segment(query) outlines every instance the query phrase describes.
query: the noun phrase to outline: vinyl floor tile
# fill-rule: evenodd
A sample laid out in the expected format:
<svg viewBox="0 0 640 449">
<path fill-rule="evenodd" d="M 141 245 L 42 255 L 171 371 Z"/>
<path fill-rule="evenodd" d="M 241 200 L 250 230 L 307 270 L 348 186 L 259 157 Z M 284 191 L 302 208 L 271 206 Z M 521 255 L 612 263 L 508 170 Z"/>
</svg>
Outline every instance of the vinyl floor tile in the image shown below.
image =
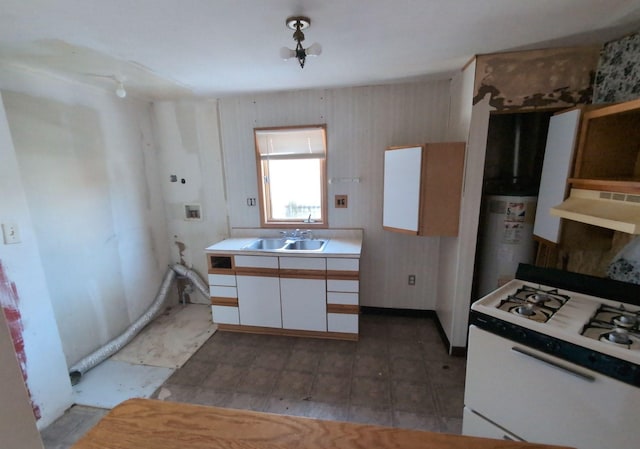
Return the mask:
<svg viewBox="0 0 640 449">
<path fill-rule="evenodd" d="M 218 331 L 206 341 L 194 355 L 153 393 L 152 397 L 164 400 L 327 419 L 451 433 L 461 433 L 464 392 L 465 358 L 448 356 L 432 319 L 361 314 L 359 342 L 353 342 L 247 334 Z M 108 411 L 103 409 L 74 407 L 42 433 L 45 449 L 66 449 Z"/>
</svg>

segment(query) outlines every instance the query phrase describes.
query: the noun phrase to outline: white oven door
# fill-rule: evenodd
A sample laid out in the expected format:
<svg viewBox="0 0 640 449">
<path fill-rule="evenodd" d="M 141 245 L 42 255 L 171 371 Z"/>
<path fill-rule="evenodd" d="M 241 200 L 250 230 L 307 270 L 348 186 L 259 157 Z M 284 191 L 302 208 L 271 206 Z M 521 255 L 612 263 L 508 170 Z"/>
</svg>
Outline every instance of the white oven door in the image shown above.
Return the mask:
<svg viewBox="0 0 640 449">
<path fill-rule="evenodd" d="M 640 389 L 575 365 L 479 329 L 475 326 L 470 326 L 465 393 L 465 406 L 513 435 L 530 442 L 573 446 L 582 449 L 599 449 L 609 447 L 636 447 L 640 438 L 640 427 L 636 413 L 640 402 Z M 462 426 L 472 430 L 474 426 Z"/>
<path fill-rule="evenodd" d="M 512 441 L 522 441 L 521 439 L 487 420 L 474 412 L 467 407 L 465 407 L 463 411 L 463 434 L 466 435 Z"/>
</svg>

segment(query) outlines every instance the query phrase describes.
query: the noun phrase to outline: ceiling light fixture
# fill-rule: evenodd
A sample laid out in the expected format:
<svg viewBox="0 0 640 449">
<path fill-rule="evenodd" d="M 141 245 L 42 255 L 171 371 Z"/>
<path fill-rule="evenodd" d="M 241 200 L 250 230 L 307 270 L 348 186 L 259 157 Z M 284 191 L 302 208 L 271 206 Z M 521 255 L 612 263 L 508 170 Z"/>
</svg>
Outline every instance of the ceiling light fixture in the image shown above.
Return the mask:
<svg viewBox="0 0 640 449">
<path fill-rule="evenodd" d="M 286 47 L 282 47 L 280 51 L 281 57 L 285 60 L 296 57 L 302 69 L 304 67 L 307 56 L 317 56 L 321 54 L 322 48 L 320 44 L 315 43 L 306 49 L 301 45 L 305 38 L 304 34 L 301 30 L 308 28 L 311 22 L 308 17 L 300 16 L 288 17 L 286 21 L 286 26 L 294 31 L 293 38 L 297 43 L 295 50 L 290 49 Z"/>
<path fill-rule="evenodd" d="M 116 95 L 120 98 L 125 98 L 127 94 L 122 81 L 117 81 L 117 87 L 115 91 Z"/>
<path fill-rule="evenodd" d="M 127 94 L 123 83 L 125 79 L 124 77 L 119 77 L 115 75 L 105 75 L 93 73 L 86 73 L 83 75 L 98 78 L 104 78 L 113 80 L 116 84 L 115 94 L 120 98 L 126 98 Z"/>
</svg>

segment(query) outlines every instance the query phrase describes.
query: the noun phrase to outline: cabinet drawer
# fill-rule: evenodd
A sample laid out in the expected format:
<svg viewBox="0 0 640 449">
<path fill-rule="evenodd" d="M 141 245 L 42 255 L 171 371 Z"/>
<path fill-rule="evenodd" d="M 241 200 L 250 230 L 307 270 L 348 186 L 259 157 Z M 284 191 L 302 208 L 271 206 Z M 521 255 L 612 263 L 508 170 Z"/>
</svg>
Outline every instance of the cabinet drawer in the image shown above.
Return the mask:
<svg viewBox="0 0 640 449">
<path fill-rule="evenodd" d="M 278 257 L 266 256 L 251 256 L 235 255 L 235 267 L 265 268 L 278 269 Z"/>
<path fill-rule="evenodd" d="M 343 280 L 327 279 L 327 291 L 336 292 L 355 292 L 355 293 L 359 292 L 359 281 L 355 280 Z"/>
<path fill-rule="evenodd" d="M 336 292 L 328 291 L 327 294 L 327 303 L 330 304 L 358 305 L 359 301 L 359 297 L 358 293 L 352 293 Z"/>
<path fill-rule="evenodd" d="M 332 271 L 352 271 L 359 272 L 359 259 L 335 258 L 327 258 L 327 270 Z"/>
<path fill-rule="evenodd" d="M 238 297 L 237 292 L 237 288 L 229 286 L 220 286 L 214 285 L 209 287 L 210 291 L 210 297 L 219 297 L 236 298 Z"/>
<path fill-rule="evenodd" d="M 279 257 L 280 268 L 283 269 L 307 270 L 311 270 L 326 271 L 326 259 L 324 258 L 293 257 Z"/>
<path fill-rule="evenodd" d="M 238 307 L 221 306 L 214 305 L 212 308 L 212 319 L 214 323 L 227 324 L 239 324 L 239 316 Z"/>
<path fill-rule="evenodd" d="M 209 285 L 226 286 L 236 286 L 236 279 L 235 275 L 208 274 L 208 279 Z"/>
<path fill-rule="evenodd" d="M 327 323 L 328 331 L 332 332 L 353 333 L 358 333 L 358 315 L 354 314 L 345 314 L 327 313 Z"/>
</svg>

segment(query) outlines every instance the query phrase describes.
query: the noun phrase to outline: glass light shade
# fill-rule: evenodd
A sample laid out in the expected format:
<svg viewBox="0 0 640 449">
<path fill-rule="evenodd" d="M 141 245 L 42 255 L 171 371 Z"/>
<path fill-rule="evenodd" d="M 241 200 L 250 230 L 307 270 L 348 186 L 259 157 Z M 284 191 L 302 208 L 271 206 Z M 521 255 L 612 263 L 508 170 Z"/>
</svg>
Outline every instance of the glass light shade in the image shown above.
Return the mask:
<svg viewBox="0 0 640 449">
<path fill-rule="evenodd" d="M 117 87 L 115 92 L 118 97 L 121 98 L 125 98 L 127 94 L 125 89 L 122 83 L 120 82 Z"/>
<path fill-rule="evenodd" d="M 287 60 L 296 56 L 296 54 L 295 50 L 292 50 L 286 47 L 282 47 L 280 50 L 280 56 L 283 60 Z"/>
<path fill-rule="evenodd" d="M 307 56 L 319 56 L 322 52 L 322 48 L 320 44 L 319 43 L 315 43 L 308 47 L 305 51 Z"/>
</svg>

